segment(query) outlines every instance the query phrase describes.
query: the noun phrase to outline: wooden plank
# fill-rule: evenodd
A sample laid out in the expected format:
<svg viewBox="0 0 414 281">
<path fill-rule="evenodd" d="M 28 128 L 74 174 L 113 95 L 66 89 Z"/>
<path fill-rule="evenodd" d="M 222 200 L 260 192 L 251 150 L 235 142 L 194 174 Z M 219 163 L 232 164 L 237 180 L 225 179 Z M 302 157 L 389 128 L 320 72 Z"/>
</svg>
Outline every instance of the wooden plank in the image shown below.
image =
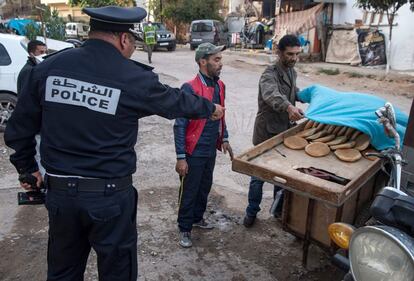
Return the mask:
<svg viewBox="0 0 414 281">
<path fill-rule="evenodd" d="M 284 223 L 284 230 L 304 239 L 307 237 L 313 242 L 317 241 L 319 245 L 323 245 L 326 247 L 333 247 L 329 237 L 327 229 L 330 224 L 339 221 L 348 223 L 352 223 L 357 209 L 357 205 L 363 205 L 370 200 L 376 184 L 375 177 L 373 177 L 361 187 L 359 202 L 357 202 L 358 193 L 354 193 L 343 205 L 336 207 L 321 201 L 314 201 L 310 234 L 306 224 L 309 213 L 309 202 L 313 200 L 293 192 L 285 191 L 285 196 L 288 195 L 289 200 L 288 204 L 284 206 L 284 215 L 283 219 Z"/>
<path fill-rule="evenodd" d="M 284 188 L 310 198 L 321 200 L 336 206 L 340 206 L 362 186 L 370 177 L 374 176 L 381 166 L 381 160 L 370 161 L 364 158 L 354 163 L 349 163 L 341 161 L 332 154 L 321 158 L 315 158 L 308 155 L 303 151 L 293 150 L 286 148 L 282 143 L 284 138 L 288 136 L 293 135 L 302 130 L 305 125 L 304 122 L 250 149 L 233 160 L 232 167 L 233 171 L 260 178 L 265 181 L 274 184 L 282 185 Z M 350 180 L 350 182 L 345 186 L 305 174 L 298 171 L 297 168 L 304 167 L 312 167 L 323 169 Z"/>
<path fill-rule="evenodd" d="M 302 130 L 303 130 L 304 127 L 306 122 L 303 122 L 298 125 L 294 127 L 291 128 L 283 133 L 276 136 L 248 150 L 236 158 L 247 161 L 250 161 L 264 153 L 269 150 L 282 143 L 284 138 L 286 134 L 293 135 L 297 133 Z"/>
</svg>

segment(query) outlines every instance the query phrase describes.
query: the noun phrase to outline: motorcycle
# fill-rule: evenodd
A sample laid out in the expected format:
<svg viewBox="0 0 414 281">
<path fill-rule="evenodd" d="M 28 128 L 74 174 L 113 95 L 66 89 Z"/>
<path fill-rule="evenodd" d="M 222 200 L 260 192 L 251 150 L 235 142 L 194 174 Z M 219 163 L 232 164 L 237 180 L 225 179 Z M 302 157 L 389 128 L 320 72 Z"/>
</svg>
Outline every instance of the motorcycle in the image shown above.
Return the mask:
<svg viewBox="0 0 414 281">
<path fill-rule="evenodd" d="M 345 251 L 345 255 L 338 253 L 333 256 L 333 263 L 348 272 L 344 277 L 344 281 L 389 281 L 393 280 L 400 281 L 414 281 L 414 199 L 401 189 L 401 172 L 402 166 L 405 162 L 402 158 L 400 142 L 400 137 L 396 130 L 396 119 L 393 107 L 389 102 L 375 112 L 387 135 L 395 139 L 395 146 L 379 153 L 371 153 L 366 155 L 383 158 L 391 167 L 389 184 L 378 192 L 370 208 L 370 213 L 375 222 L 359 228 L 343 223 L 334 223 L 327 228 L 331 239 L 337 246 Z"/>
</svg>

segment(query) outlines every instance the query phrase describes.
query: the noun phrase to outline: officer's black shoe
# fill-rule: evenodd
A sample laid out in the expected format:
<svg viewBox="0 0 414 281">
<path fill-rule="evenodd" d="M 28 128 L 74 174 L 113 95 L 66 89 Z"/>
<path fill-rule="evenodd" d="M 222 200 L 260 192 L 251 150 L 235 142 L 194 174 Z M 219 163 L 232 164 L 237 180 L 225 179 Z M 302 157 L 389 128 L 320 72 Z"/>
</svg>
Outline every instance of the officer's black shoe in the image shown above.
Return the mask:
<svg viewBox="0 0 414 281">
<path fill-rule="evenodd" d="M 181 232 L 180 230 L 179 239 L 179 245 L 183 247 L 184 248 L 188 248 L 192 247 L 191 232 Z"/>
<path fill-rule="evenodd" d="M 252 227 L 255 222 L 256 216 L 250 216 L 247 215 L 244 217 L 243 224 L 246 228 Z"/>
</svg>

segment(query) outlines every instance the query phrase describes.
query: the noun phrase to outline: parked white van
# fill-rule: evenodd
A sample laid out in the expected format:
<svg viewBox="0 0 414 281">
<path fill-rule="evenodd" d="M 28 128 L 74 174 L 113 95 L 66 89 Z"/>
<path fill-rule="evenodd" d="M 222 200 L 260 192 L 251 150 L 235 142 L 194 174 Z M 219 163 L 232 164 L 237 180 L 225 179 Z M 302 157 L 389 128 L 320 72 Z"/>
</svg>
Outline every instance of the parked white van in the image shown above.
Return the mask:
<svg viewBox="0 0 414 281">
<path fill-rule="evenodd" d="M 65 34 L 66 38 L 75 38 L 81 40 L 88 39 L 89 25 L 83 23 L 75 22 L 70 22 L 66 24 L 65 30 Z"/>
</svg>

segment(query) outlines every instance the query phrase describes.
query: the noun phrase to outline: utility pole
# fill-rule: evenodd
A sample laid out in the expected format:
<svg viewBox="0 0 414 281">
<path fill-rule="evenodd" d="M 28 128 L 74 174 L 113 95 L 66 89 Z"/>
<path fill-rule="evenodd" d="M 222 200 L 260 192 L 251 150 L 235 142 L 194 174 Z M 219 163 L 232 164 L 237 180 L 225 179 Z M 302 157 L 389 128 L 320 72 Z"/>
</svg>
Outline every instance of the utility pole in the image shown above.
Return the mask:
<svg viewBox="0 0 414 281">
<path fill-rule="evenodd" d="M 160 0 L 160 6 L 159 4 L 160 12 L 160 19 L 163 24 L 163 13 L 162 15 L 163 7 L 163 0 Z"/>
<path fill-rule="evenodd" d="M 38 10 L 39 10 L 39 14 L 41 22 L 42 29 L 42 33 L 44 38 L 44 42 L 47 47 L 46 36 L 46 30 L 43 17 L 43 12 L 47 11 L 43 8 L 38 6 L 34 7 Z"/>
</svg>

